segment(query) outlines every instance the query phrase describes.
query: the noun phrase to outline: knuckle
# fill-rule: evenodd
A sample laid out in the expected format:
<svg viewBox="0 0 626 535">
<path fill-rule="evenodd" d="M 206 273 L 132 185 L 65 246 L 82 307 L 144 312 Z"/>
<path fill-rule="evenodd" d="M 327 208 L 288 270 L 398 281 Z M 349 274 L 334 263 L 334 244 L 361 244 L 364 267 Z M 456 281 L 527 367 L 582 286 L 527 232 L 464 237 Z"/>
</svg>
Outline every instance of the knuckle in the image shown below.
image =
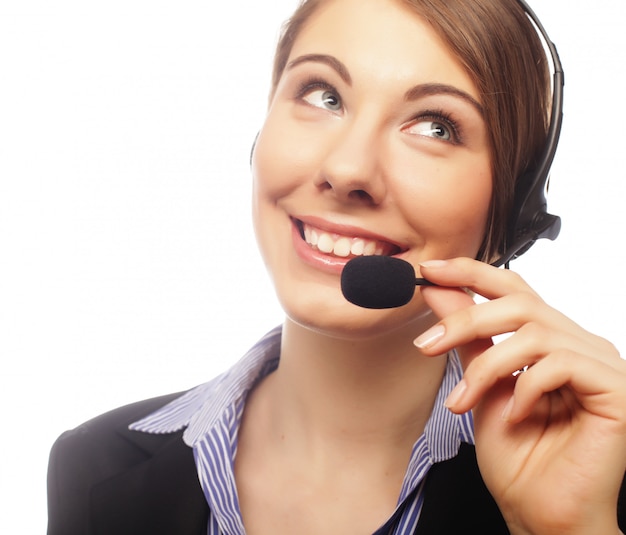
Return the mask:
<svg viewBox="0 0 626 535">
<path fill-rule="evenodd" d="M 609 357 L 623 360 L 617 347 L 611 342 L 601 337 L 598 337 L 600 343 L 603 349 L 603 352 L 607 354 Z"/>
<path fill-rule="evenodd" d="M 510 287 L 515 290 L 519 293 L 527 296 L 533 299 L 535 303 L 539 302 L 543 303 L 543 301 L 539 295 L 531 288 L 526 280 L 519 273 L 511 271 L 510 274 Z"/>
<path fill-rule="evenodd" d="M 476 357 L 468 366 L 465 372 L 465 376 L 469 381 L 471 383 L 480 382 L 484 382 L 485 378 L 491 376 L 490 369 L 490 363 L 488 358 L 486 358 L 485 353 Z"/>
<path fill-rule="evenodd" d="M 571 366 L 573 359 L 577 358 L 577 354 L 573 351 L 567 348 L 560 347 L 555 349 L 551 352 L 550 357 L 554 365 L 559 368 L 563 367 L 563 368 Z"/>
<path fill-rule="evenodd" d="M 523 337 L 534 342 L 539 341 L 543 343 L 547 342 L 551 335 L 551 331 L 547 329 L 543 325 L 539 323 L 534 321 L 529 322 L 525 323 L 519 328 L 517 332 Z"/>
<path fill-rule="evenodd" d="M 476 319 L 476 314 L 475 307 L 472 306 L 458 311 L 452 316 L 446 318 L 447 327 L 465 335 L 469 334 L 473 332 Z"/>
<path fill-rule="evenodd" d="M 530 292 L 520 292 L 521 297 L 525 304 L 529 307 L 535 308 L 535 307 L 544 305 L 543 301 L 536 293 Z"/>
<path fill-rule="evenodd" d="M 515 285 L 520 286 L 526 286 L 527 284 L 524 278 L 517 272 L 509 270 L 511 280 Z"/>
<path fill-rule="evenodd" d="M 519 292 L 513 296 L 513 297 L 518 315 L 523 318 L 533 317 L 536 313 L 537 307 L 543 304 L 543 302 L 536 294 L 527 292 Z"/>
</svg>

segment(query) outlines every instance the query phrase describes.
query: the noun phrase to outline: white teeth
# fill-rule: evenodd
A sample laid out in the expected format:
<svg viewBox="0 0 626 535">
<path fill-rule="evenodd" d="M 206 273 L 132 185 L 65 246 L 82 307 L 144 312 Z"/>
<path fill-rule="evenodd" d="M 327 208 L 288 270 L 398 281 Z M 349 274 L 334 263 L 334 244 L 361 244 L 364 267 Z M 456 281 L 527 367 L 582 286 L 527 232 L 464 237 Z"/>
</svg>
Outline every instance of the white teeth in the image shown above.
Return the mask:
<svg viewBox="0 0 626 535">
<path fill-rule="evenodd" d="M 334 242 L 332 238 L 329 234 L 322 233 L 319 237 L 317 244 L 317 248 L 322 252 L 329 253 L 333 252 L 334 248 Z"/>
<path fill-rule="evenodd" d="M 353 238 L 324 232 L 303 223 L 304 238 L 306 242 L 320 251 L 327 254 L 333 254 L 339 257 L 347 257 L 351 255 L 358 256 L 381 255 L 385 254 L 385 246 L 377 241 L 360 238 Z"/>
<path fill-rule="evenodd" d="M 355 239 L 352 244 L 351 251 L 352 255 L 359 256 L 364 254 L 365 242 L 363 239 Z"/>
<path fill-rule="evenodd" d="M 376 245 L 373 241 L 369 241 L 365 243 L 363 255 L 374 255 L 376 251 Z"/>
<path fill-rule="evenodd" d="M 333 252 L 336 256 L 345 257 L 349 256 L 351 252 L 351 244 L 349 239 L 345 237 L 341 237 L 336 241 L 334 245 Z"/>
</svg>

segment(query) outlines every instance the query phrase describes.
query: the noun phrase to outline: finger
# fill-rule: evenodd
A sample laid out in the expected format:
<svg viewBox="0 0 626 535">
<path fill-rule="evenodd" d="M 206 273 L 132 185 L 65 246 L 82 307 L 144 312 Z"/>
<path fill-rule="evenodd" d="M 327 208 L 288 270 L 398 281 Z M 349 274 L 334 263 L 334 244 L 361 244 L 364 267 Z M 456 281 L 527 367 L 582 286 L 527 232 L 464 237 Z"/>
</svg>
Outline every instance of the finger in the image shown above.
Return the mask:
<svg viewBox="0 0 626 535">
<path fill-rule="evenodd" d="M 582 341 L 565 334 L 547 329 L 540 325 L 531 323 L 523 326 L 513 335 L 487 349 L 472 359 L 465 370 L 464 377 L 465 388 L 462 399 L 453 399 L 448 401 L 448 407 L 455 412 L 465 412 L 475 407 L 478 402 L 484 398 L 488 391 L 498 383 L 517 375 L 519 371 L 535 364 L 547 355 L 553 352 L 567 350 L 573 352 L 577 351 L 581 352 L 588 351 L 593 355 L 594 348 Z"/>
<path fill-rule="evenodd" d="M 567 387 L 574 395 L 577 402 L 588 412 L 608 420 L 612 420 L 626 432 L 626 419 L 624 413 L 626 402 L 626 362 L 619 370 L 602 362 L 568 350 L 558 350 L 542 359 L 518 377 L 511 402 L 504 418 L 513 423 L 521 421 L 530 415 L 534 407 L 545 394 Z"/>
<path fill-rule="evenodd" d="M 434 260 L 420 263 L 420 274 L 430 281 L 441 286 L 452 287 L 465 287 L 490 300 L 512 293 L 521 292 L 527 292 L 537 296 L 535 291 L 516 273 L 510 270 L 496 268 L 486 263 L 468 258 L 456 258 L 447 260 Z"/>
<path fill-rule="evenodd" d="M 422 296 L 426 303 L 437 317 L 442 319 L 460 310 L 467 309 L 475 305 L 475 302 L 469 294 L 460 287 L 451 287 L 423 286 L 420 291 Z"/>
<path fill-rule="evenodd" d="M 472 298 L 466 292 L 459 288 L 426 287 L 422 289 L 422 297 L 438 318 L 445 318 L 459 311 L 471 309 L 475 304 Z M 481 354 L 492 345 L 491 339 L 472 339 L 468 337 L 463 345 L 448 345 L 444 351 L 448 351 L 454 347 L 457 349 L 463 368 L 467 368 L 472 360 Z M 416 346 L 422 350 L 425 355 L 434 355 L 440 354 L 431 348 L 439 345 L 439 339 L 446 336 L 446 328 L 444 323 L 440 322 L 415 340 Z"/>
<path fill-rule="evenodd" d="M 440 354 L 456 346 L 463 345 L 474 339 L 488 339 L 500 335 L 514 332 L 529 324 L 534 325 L 535 335 L 542 343 L 557 338 L 564 346 L 580 351 L 583 347 L 585 353 L 615 360 L 619 355 L 616 349 L 607 341 L 590 333 L 531 293 L 523 292 L 505 296 L 495 300 L 470 306 L 473 301 L 458 288 L 454 294 L 451 288 L 428 287 L 422 290 L 424 300 L 442 320 L 427 333 L 417 339 L 415 344 L 427 354 Z M 563 335 L 569 335 L 569 340 Z"/>
</svg>

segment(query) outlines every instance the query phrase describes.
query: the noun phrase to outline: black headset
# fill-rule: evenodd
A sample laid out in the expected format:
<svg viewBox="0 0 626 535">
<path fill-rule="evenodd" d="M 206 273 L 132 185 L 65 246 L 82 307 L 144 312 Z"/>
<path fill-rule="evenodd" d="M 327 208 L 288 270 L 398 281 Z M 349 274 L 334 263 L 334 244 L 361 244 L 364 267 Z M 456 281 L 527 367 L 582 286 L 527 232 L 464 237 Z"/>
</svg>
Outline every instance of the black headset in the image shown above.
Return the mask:
<svg viewBox="0 0 626 535">
<path fill-rule="evenodd" d="M 549 183 L 549 174 L 559 140 L 563 117 L 563 101 L 564 73 L 556 47 L 536 15 L 524 0 L 517 0 L 537 30 L 550 53 L 553 70 L 552 102 L 550 123 L 547 134 L 545 147 L 534 168 L 525 172 L 517 181 L 514 195 L 513 208 L 508 221 L 506 239 L 502 256 L 491 265 L 495 266 L 508 265 L 509 261 L 522 255 L 539 239 L 545 238 L 553 240 L 559 235 L 561 224 L 560 217 L 548 213 L 545 193 Z"/>
</svg>

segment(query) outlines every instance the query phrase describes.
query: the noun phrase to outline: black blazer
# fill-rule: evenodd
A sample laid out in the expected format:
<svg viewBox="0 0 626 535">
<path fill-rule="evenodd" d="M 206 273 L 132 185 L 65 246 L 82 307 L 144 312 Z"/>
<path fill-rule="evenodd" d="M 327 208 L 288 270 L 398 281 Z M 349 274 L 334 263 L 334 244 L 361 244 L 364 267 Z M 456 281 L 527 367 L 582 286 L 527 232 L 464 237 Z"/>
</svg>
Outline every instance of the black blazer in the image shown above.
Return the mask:
<svg viewBox="0 0 626 535">
<path fill-rule="evenodd" d="M 210 512 L 198 480 L 192 449 L 184 444 L 181 432 L 157 435 L 128 430 L 128 425 L 149 414 L 182 394 L 178 393 L 135 403 L 104 414 L 60 436 L 51 451 L 48 475 L 48 535 L 205 535 Z M 463 443 L 457 457 L 433 466 L 427 476 L 424 505 L 415 535 L 457 535 L 461 533 L 479 533 L 483 535 L 509 535 L 508 530 L 494 500 L 484 485 L 477 466 L 474 447 Z M 623 483 L 620 495 L 620 526 L 623 531 L 626 526 L 626 489 Z M 376 533 L 381 535 L 388 533 L 387 528 Z"/>
</svg>

